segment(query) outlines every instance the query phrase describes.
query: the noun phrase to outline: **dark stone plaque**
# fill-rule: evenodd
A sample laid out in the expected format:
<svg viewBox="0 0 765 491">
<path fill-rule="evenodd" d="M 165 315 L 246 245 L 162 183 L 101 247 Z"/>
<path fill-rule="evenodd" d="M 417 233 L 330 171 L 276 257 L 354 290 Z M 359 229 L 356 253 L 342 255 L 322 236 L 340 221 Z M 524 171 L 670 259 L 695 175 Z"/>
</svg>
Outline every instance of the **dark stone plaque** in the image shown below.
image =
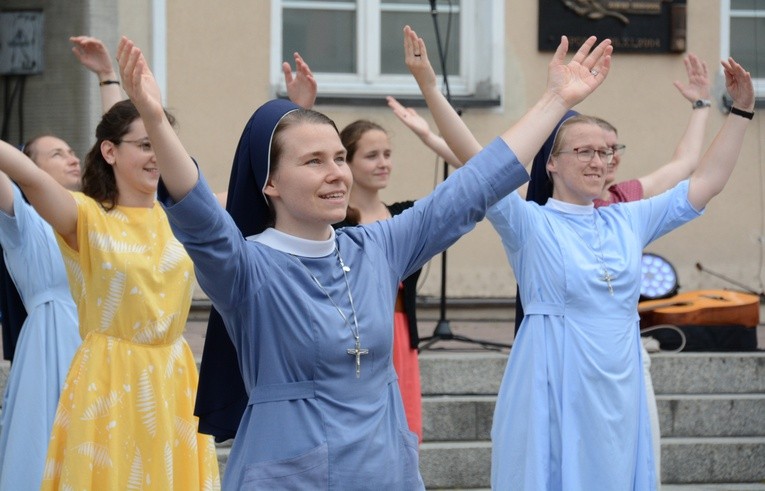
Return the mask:
<svg viewBox="0 0 765 491">
<path fill-rule="evenodd" d="M 596 35 L 598 39 L 611 38 L 615 52 L 666 53 L 678 53 L 686 51 L 686 0 L 539 0 L 539 26 L 538 49 L 542 51 L 554 51 L 558 44 L 562 35 L 566 35 L 570 43 L 569 51 L 576 49 L 591 35 Z"/>
</svg>

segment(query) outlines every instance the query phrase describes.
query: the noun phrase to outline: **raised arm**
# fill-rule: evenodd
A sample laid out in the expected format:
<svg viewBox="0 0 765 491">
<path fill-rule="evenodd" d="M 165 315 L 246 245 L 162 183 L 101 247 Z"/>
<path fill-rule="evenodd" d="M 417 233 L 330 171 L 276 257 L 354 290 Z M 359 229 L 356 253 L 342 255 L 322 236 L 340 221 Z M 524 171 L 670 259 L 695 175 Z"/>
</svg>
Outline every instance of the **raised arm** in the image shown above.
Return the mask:
<svg viewBox="0 0 765 491">
<path fill-rule="evenodd" d="M 684 59 L 688 80 L 687 84 L 682 84 L 679 80 L 673 83 L 683 97 L 693 104 L 697 101 L 705 101 L 706 105 L 693 106 L 687 127 L 676 148 L 671 161 L 649 174 L 639 178 L 646 198 L 657 195 L 673 187 L 680 181 L 689 177 L 698 165 L 702 150 L 706 126 L 711 109 L 709 105 L 710 89 L 710 82 L 706 64 L 693 54 L 688 54 Z"/>
<path fill-rule="evenodd" d="M 76 249 L 77 206 L 70 192 L 39 167 L 21 151 L 6 142 L 0 140 L 0 171 L 17 183 L 38 213 L 71 245 Z M 7 213 L 12 205 L 12 195 L 6 196 L 3 188 L 2 206 Z M 9 197 L 11 202 L 7 203 Z"/>
<path fill-rule="evenodd" d="M 466 162 L 481 150 L 482 146 L 477 140 L 461 118 L 438 88 L 436 75 L 429 60 L 424 42 L 410 27 L 406 25 L 404 33 L 405 63 L 416 80 L 441 135 L 460 162 Z"/>
<path fill-rule="evenodd" d="M 726 61 L 722 61 L 727 90 L 733 101 L 733 108 L 707 150 L 702 157 L 698 167 L 691 176 L 688 197 L 691 204 L 698 210 L 704 208 L 710 200 L 724 188 L 734 168 L 740 152 L 747 127 L 753 112 L 755 100 L 753 85 L 750 73 L 730 58 Z"/>
<path fill-rule="evenodd" d="M 165 114 L 158 85 L 140 49 L 129 39 L 122 37 L 118 47 L 117 57 L 124 90 L 136 107 L 141 117 L 155 153 L 157 163 L 164 184 L 169 194 L 174 200 L 179 201 L 191 191 L 198 181 L 199 177 L 198 169 L 182 144 Z"/>
<path fill-rule="evenodd" d="M 387 96 L 387 101 L 388 105 L 401 122 L 417 135 L 424 144 L 450 165 L 456 168 L 462 167 L 463 163 L 456 156 L 449 147 L 444 139 L 432 132 L 427 121 L 423 118 L 412 108 L 405 107 L 401 104 L 392 96 Z"/>
<path fill-rule="evenodd" d="M 513 151 L 520 162 L 527 164 L 531 163 L 534 157 L 566 111 L 583 100 L 601 84 L 610 70 L 612 47 L 608 38 L 595 46 L 596 38 L 592 36 L 583 44 L 568 63 L 564 63 L 568 45 L 568 40 L 564 35 L 548 67 L 547 87 L 538 102 L 531 107 L 522 118 L 504 133 L 501 137 Z"/>
<path fill-rule="evenodd" d="M 282 68 L 285 80 L 287 92 L 289 99 L 296 104 L 306 109 L 311 109 L 314 105 L 317 94 L 317 83 L 308 65 L 296 51 L 294 55 L 296 70 L 294 76 L 289 62 L 283 62 Z"/>
<path fill-rule="evenodd" d="M 85 36 L 69 37 L 73 45 L 72 52 L 81 64 L 96 75 L 99 81 L 99 88 L 101 97 L 102 109 L 102 114 L 107 112 L 113 105 L 123 99 L 118 79 L 113 67 L 108 50 L 101 40 L 93 37 Z"/>
</svg>

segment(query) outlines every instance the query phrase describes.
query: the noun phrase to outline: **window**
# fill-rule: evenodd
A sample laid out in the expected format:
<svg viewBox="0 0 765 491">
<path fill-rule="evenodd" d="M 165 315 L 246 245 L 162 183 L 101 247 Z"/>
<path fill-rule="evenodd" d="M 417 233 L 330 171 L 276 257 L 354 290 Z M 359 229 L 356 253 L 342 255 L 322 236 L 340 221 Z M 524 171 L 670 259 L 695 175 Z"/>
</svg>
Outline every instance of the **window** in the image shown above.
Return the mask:
<svg viewBox="0 0 765 491">
<path fill-rule="evenodd" d="M 752 74 L 754 81 L 756 94 L 758 99 L 765 99 L 765 0 L 722 0 L 722 17 L 723 27 L 721 35 L 722 45 L 722 58 L 731 56 Z"/>
<path fill-rule="evenodd" d="M 419 90 L 403 61 L 403 25 L 410 24 L 425 41 L 430 59 L 440 78 L 442 70 L 430 2 L 419 0 L 273 0 L 271 81 L 279 94 L 285 93 L 281 70 L 281 61 L 291 61 L 293 52 L 298 51 L 310 65 L 318 81 L 320 96 L 342 98 L 380 98 L 385 95 L 419 95 Z M 499 102 L 502 53 L 498 52 L 504 44 L 502 22 L 503 16 L 503 0 L 442 0 L 435 2 L 439 36 L 442 42 L 451 95 L 463 98 Z"/>
</svg>

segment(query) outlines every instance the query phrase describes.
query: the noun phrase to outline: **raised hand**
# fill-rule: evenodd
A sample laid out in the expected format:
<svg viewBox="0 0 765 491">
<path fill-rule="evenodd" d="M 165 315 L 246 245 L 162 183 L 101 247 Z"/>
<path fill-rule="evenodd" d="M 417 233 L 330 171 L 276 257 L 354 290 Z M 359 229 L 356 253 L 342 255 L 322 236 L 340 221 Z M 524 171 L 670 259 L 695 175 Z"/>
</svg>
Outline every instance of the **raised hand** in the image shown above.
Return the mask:
<svg viewBox="0 0 765 491">
<path fill-rule="evenodd" d="M 124 90 L 136 107 L 143 118 L 151 116 L 163 118 L 164 114 L 159 87 L 140 49 L 130 40 L 123 36 L 118 46 L 117 57 Z"/>
<path fill-rule="evenodd" d="M 684 59 L 684 63 L 686 70 L 688 79 L 688 83 L 684 84 L 679 81 L 674 81 L 673 84 L 687 100 L 693 103 L 697 100 L 708 100 L 710 97 L 710 81 L 706 63 L 690 52 Z"/>
<path fill-rule="evenodd" d="M 755 100 L 753 84 L 750 73 L 747 71 L 732 58 L 729 57 L 727 61 L 723 60 L 721 63 L 724 69 L 726 88 L 733 101 L 733 106 L 744 111 L 752 112 L 754 108 L 754 104 Z"/>
<path fill-rule="evenodd" d="M 282 68 L 284 75 L 288 97 L 294 103 L 304 108 L 309 109 L 313 107 L 317 94 L 317 83 L 308 65 L 296 51 L 294 57 L 296 68 L 296 73 L 294 76 L 290 65 L 287 61 L 283 63 Z"/>
<path fill-rule="evenodd" d="M 594 35 L 587 39 L 568 63 L 563 63 L 568 49 L 568 38 L 562 35 L 561 42 L 548 66 L 548 77 L 547 90 L 561 99 L 566 107 L 572 107 L 589 95 L 604 81 L 610 69 L 612 50 L 611 41 L 606 39 L 593 48 L 597 39 Z"/>
<path fill-rule="evenodd" d="M 404 26 L 404 43 L 405 63 L 417 82 L 423 92 L 429 88 L 437 88 L 437 79 L 436 74 L 429 60 L 424 42 L 410 26 Z"/>
<path fill-rule="evenodd" d="M 393 96 L 386 96 L 388 106 L 392 109 L 394 114 L 398 117 L 400 121 L 416 134 L 419 138 L 424 139 L 430 135 L 431 130 L 427 121 L 423 118 L 412 108 L 403 107 Z"/>
<path fill-rule="evenodd" d="M 101 40 L 97 38 L 86 36 L 76 36 L 69 39 L 73 43 L 72 52 L 81 64 L 89 70 L 99 76 L 99 80 L 105 80 L 114 75 L 114 70 L 108 50 Z"/>
</svg>

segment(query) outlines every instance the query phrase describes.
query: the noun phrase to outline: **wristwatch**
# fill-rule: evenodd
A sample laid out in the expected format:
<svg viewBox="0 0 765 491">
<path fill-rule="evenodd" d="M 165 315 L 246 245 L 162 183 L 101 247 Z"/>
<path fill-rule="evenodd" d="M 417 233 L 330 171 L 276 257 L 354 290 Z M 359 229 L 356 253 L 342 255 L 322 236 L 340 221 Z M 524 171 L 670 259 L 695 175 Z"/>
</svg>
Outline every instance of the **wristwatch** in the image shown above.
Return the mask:
<svg viewBox="0 0 765 491">
<path fill-rule="evenodd" d="M 695 109 L 707 107 L 711 106 L 711 100 L 699 99 L 692 103 L 692 108 Z"/>
</svg>

